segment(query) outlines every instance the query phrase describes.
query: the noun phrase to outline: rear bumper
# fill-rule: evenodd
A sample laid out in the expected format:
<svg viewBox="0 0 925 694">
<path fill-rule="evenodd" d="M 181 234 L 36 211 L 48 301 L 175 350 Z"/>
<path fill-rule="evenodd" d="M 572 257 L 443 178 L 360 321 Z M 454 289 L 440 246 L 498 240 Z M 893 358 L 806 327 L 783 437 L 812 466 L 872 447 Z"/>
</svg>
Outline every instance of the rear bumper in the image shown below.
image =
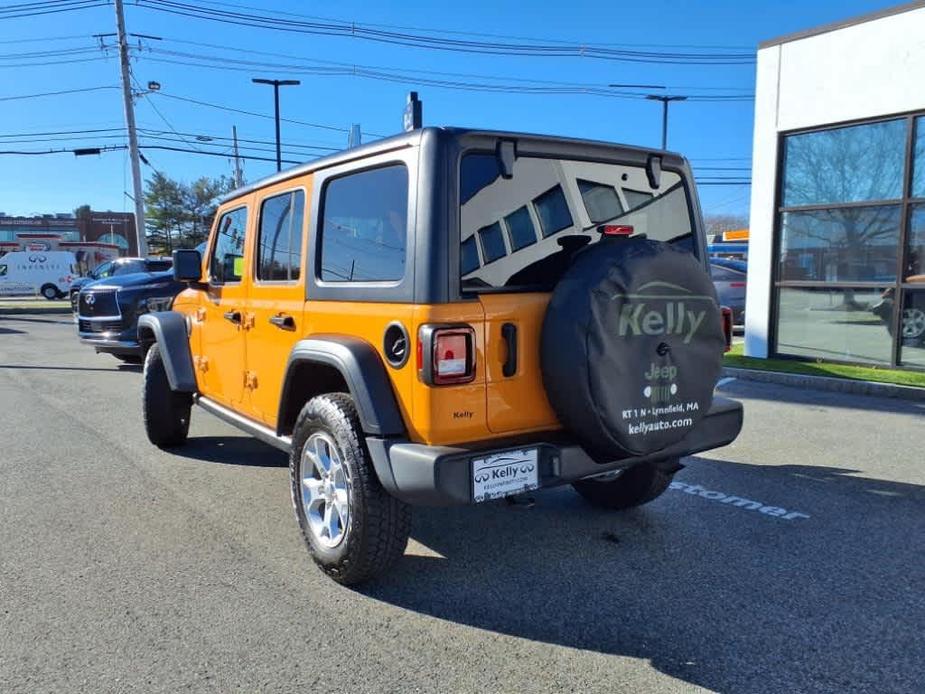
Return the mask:
<svg viewBox="0 0 925 694">
<path fill-rule="evenodd" d="M 471 459 L 507 450 L 534 447 L 539 449 L 539 483 L 541 488 L 561 485 L 580 479 L 649 462 L 672 462 L 677 458 L 730 444 L 742 428 L 743 411 L 740 403 L 723 398 L 715 398 L 710 411 L 692 431 L 679 442 L 654 454 L 622 459 L 605 463 L 597 463 L 579 445 L 565 440 L 523 439 L 504 443 L 492 442 L 486 445 L 472 445 L 463 447 L 431 446 L 399 440 L 368 437 L 367 444 L 378 475 L 385 488 L 395 497 L 414 505 L 446 506 L 472 504 L 473 497 Z"/>
</svg>

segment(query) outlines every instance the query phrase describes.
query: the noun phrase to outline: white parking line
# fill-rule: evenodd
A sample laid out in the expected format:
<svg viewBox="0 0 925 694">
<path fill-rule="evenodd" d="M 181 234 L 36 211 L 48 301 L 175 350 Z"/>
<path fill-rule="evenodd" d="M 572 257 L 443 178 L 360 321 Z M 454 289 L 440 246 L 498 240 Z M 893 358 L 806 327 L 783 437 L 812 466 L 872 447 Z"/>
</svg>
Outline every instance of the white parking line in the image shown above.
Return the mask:
<svg viewBox="0 0 925 694">
<path fill-rule="evenodd" d="M 760 502 L 734 495 L 728 495 L 724 492 L 708 490 L 699 485 L 694 485 L 673 481 L 670 485 L 670 489 L 701 497 L 716 502 L 729 505 L 751 511 L 756 511 L 767 516 L 791 520 L 798 518 L 810 519 L 810 515 L 799 512 L 791 511 L 781 507 L 766 505 Z"/>
</svg>

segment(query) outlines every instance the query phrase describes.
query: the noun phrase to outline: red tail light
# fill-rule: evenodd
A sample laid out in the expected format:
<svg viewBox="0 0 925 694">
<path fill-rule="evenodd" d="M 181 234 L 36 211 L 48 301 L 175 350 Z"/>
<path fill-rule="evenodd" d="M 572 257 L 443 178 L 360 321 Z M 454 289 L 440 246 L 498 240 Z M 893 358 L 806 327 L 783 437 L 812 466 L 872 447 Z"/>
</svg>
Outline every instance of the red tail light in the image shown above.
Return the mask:
<svg viewBox="0 0 925 694">
<path fill-rule="evenodd" d="M 744 282 L 731 282 L 730 285 L 731 288 L 744 288 L 746 287 L 746 283 Z"/>
<path fill-rule="evenodd" d="M 425 383 L 436 385 L 458 384 L 472 381 L 475 376 L 475 336 L 474 329 L 468 326 L 439 327 L 435 326 L 423 326 L 420 331 L 418 345 L 418 367 L 421 378 Z"/>
<path fill-rule="evenodd" d="M 730 351 L 732 346 L 733 332 L 733 313 L 731 308 L 722 305 L 721 310 L 722 324 L 725 340 L 725 352 Z"/>
<path fill-rule="evenodd" d="M 631 236 L 634 232 L 634 227 L 630 225 L 604 225 L 598 228 L 602 234 L 606 236 Z"/>
</svg>

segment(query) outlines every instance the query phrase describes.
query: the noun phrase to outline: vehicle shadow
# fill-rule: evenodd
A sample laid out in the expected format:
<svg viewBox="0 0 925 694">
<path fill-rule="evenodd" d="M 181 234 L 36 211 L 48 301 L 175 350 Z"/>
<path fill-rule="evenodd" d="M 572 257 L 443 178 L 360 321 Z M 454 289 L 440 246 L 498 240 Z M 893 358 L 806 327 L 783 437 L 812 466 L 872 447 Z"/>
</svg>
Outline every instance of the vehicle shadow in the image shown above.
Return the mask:
<svg viewBox="0 0 925 694">
<path fill-rule="evenodd" d="M 25 334 L 26 331 L 11 328 L 7 328 L 0 326 L 0 335 L 7 334 Z"/>
<path fill-rule="evenodd" d="M 677 480 L 709 486 L 711 472 L 726 491 L 745 490 L 759 499 L 782 500 L 811 516 L 790 521 L 672 489 L 644 508 L 618 513 L 593 510 L 567 487 L 538 493 L 533 509 L 501 503 L 461 509 L 415 509 L 411 546 L 398 569 L 361 591 L 369 597 L 444 620 L 533 641 L 647 660 L 661 672 L 689 683 L 719 691 L 788 691 L 880 689 L 921 691 L 925 681 L 921 628 L 925 621 L 925 562 L 913 539 L 925 534 L 925 491 L 919 486 L 851 476 L 850 471 L 806 466 L 762 467 L 694 458 L 695 467 L 681 472 Z"/>
<path fill-rule="evenodd" d="M 288 467 L 289 459 L 285 453 L 254 438 L 246 436 L 191 436 L 184 446 L 170 450 L 174 455 L 211 463 L 252 467 Z"/>
</svg>

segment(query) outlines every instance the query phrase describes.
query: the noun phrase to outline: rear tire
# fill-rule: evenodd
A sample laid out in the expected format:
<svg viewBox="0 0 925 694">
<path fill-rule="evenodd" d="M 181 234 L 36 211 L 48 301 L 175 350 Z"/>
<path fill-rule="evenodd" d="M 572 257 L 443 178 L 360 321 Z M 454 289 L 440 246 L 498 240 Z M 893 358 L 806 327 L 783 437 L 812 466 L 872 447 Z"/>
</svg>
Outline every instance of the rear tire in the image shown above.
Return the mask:
<svg viewBox="0 0 925 694">
<path fill-rule="evenodd" d="M 171 388 L 158 346 L 155 342 L 148 352 L 144 363 L 143 384 L 143 416 L 146 433 L 151 443 L 161 448 L 168 448 L 183 445 L 187 439 L 190 419 L 191 399 L 190 394 L 174 392 Z"/>
<path fill-rule="evenodd" d="M 403 555 L 410 531 L 410 507 L 387 493 L 379 481 L 365 444 L 353 399 L 345 393 L 331 393 L 313 398 L 303 408 L 294 427 L 290 458 L 291 497 L 303 538 L 316 564 L 335 581 L 344 585 L 356 585 L 382 574 L 392 567 Z"/>
<path fill-rule="evenodd" d="M 59 298 L 60 293 L 57 287 L 53 284 L 48 283 L 42 286 L 40 290 L 41 295 L 48 300 L 55 300 Z"/>
<path fill-rule="evenodd" d="M 619 510 L 640 506 L 653 500 L 662 494 L 668 487 L 675 473 L 651 463 L 643 463 L 630 468 L 611 480 L 601 479 L 584 479 L 571 483 L 575 490 L 593 506 L 611 510 Z"/>
</svg>

